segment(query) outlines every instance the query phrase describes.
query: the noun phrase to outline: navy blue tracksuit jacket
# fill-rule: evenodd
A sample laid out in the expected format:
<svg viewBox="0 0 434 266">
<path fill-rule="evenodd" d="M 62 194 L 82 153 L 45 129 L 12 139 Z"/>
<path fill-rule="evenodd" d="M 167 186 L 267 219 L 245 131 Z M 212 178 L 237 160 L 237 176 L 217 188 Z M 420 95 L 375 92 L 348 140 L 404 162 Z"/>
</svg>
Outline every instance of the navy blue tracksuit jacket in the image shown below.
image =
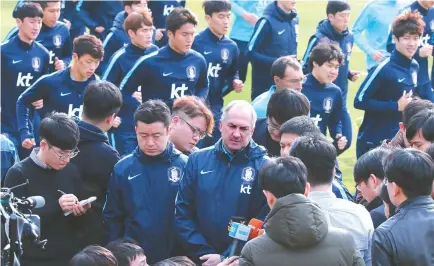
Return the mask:
<svg viewBox="0 0 434 266">
<path fill-rule="evenodd" d="M 126 97 L 133 94 L 140 86 L 142 94 L 142 101 L 144 102 L 150 99 L 161 99 L 171 108 L 174 100 L 180 97 L 188 95 L 195 95 L 205 100 L 208 94 L 207 66 L 204 57 L 196 51 L 192 50 L 184 54 L 179 54 L 173 50 L 167 45 L 159 50 L 143 57 L 139 59 L 121 83 L 120 87 L 122 94 Z"/>
<path fill-rule="evenodd" d="M 49 61 L 50 67 L 49 72 L 54 72 L 55 70 L 54 65 L 56 56 L 59 59 L 64 61 L 66 67 L 69 65 L 72 59 L 72 51 L 73 49 L 69 31 L 65 24 L 59 21 L 52 27 L 47 27 L 44 23 L 38 36 L 35 41 L 36 42 L 44 46 L 49 52 Z M 16 27 L 10 31 L 4 40 L 8 40 L 18 34 L 18 28 Z"/>
<path fill-rule="evenodd" d="M 188 255 L 198 262 L 200 256 L 207 254 L 221 254 L 227 256 L 229 252 L 232 240 L 228 235 L 228 223 L 231 216 L 243 217 L 248 221 L 252 218 L 260 216 L 266 205 L 266 200 L 259 185 L 258 176 L 259 171 L 267 161 L 266 151 L 263 147 L 258 145 L 252 140 L 247 147 L 231 156 L 224 149 L 221 139 L 216 144 L 191 154 L 188 161 L 184 178 L 182 179 L 176 203 L 176 209 L 175 213 L 177 236 Z"/>
<path fill-rule="evenodd" d="M 419 56 L 419 49 L 418 49 L 414 56 L 414 58 L 419 65 L 419 69 L 417 83 L 417 87 L 414 93 L 422 98 L 434 102 L 434 94 L 432 90 L 432 83 L 430 79 L 429 72 L 429 66 L 428 57 L 423 58 Z M 399 12 L 402 13 L 409 11 L 418 11 L 423 17 L 425 24 L 424 32 L 420 39 L 419 48 L 428 44 L 434 45 L 434 8 L 426 9 L 421 6 L 417 0 Z M 388 52 L 394 51 L 395 47 L 392 36 L 392 32 L 390 32 L 387 47 Z M 432 76 L 434 72 L 434 67 L 432 67 L 431 74 Z"/>
<path fill-rule="evenodd" d="M 59 21 L 63 21 L 63 19 L 66 19 L 71 22 L 70 34 L 72 42 L 76 37 L 80 36 L 84 33 L 86 29 L 85 25 L 82 20 L 78 17 L 78 13 L 77 8 L 78 1 L 62 0 L 61 3 L 61 15 L 59 19 Z"/>
<path fill-rule="evenodd" d="M 393 138 L 399 129 L 399 124 L 402 120 L 402 112 L 398 111 L 398 100 L 402 97 L 404 92 L 415 91 L 417 85 L 418 63 L 413 59 L 409 59 L 394 49 L 390 58 L 387 58 L 368 75 L 357 92 L 354 102 L 354 107 L 365 111 L 364 118 L 359 130 L 357 142 L 357 157 L 359 157 L 371 149 L 380 145 L 383 140 Z"/>
<path fill-rule="evenodd" d="M 38 113 L 42 120 L 48 113 L 53 111 L 62 112 L 67 114 L 71 117 L 81 117 L 83 109 L 83 97 L 84 91 L 88 84 L 96 79 L 96 75 L 93 75 L 85 81 L 81 82 L 74 81 L 71 77 L 70 71 L 70 67 L 44 76 L 37 80 L 34 84 L 21 94 L 16 104 L 18 124 L 22 140 L 33 137 L 33 133 L 28 126 L 29 117 L 28 116 L 29 110 L 34 108 L 30 103 L 43 99 L 43 108 L 37 110 Z"/>
<path fill-rule="evenodd" d="M 122 238 L 128 238 L 136 240 L 144 250 L 149 263 L 152 264 L 170 257 L 174 239 L 174 226 L 175 200 L 181 180 L 185 175 L 185 168 L 187 161 L 187 157 L 174 148 L 173 144 L 169 142 L 167 148 L 159 155 L 151 157 L 146 155 L 138 148 L 133 153 L 119 161 L 115 166 L 109 184 L 106 203 L 103 211 L 104 221 L 110 241 Z"/>
<path fill-rule="evenodd" d="M 264 11 L 263 16 L 256 24 L 255 29 L 249 44 L 248 49 L 252 65 L 252 100 L 262 93 L 266 91 L 274 84 L 270 73 L 271 66 L 278 57 L 291 55 L 297 57 L 298 31 L 298 19 L 296 11 L 288 13 L 279 8 L 276 1 L 268 5 Z"/>
<path fill-rule="evenodd" d="M 40 77 L 49 72 L 49 53 L 45 47 L 35 41 L 30 44 L 23 42 L 17 35 L 1 44 L 1 71 L 2 75 L 1 82 L 1 133 L 7 134 L 9 139 L 12 140 L 17 147 L 21 147 L 21 144 L 17 122 L 16 103 L 21 93 L 25 91 L 29 87 Z"/>
</svg>

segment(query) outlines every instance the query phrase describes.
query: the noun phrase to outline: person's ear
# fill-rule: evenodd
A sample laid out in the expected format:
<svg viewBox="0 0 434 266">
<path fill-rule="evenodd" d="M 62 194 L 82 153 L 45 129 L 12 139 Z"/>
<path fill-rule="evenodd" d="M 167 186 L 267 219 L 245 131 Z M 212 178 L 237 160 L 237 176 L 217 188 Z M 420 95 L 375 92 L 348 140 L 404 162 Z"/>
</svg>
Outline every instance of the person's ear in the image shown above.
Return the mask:
<svg viewBox="0 0 434 266">
<path fill-rule="evenodd" d="M 165 31 L 167 32 L 167 35 L 169 39 L 173 39 L 174 37 L 174 33 L 171 31 L 169 30 Z"/>
<path fill-rule="evenodd" d="M 267 203 L 270 208 L 271 209 L 274 205 L 277 199 L 276 198 L 272 193 L 266 190 L 263 190 L 263 192 L 267 200 Z"/>
<path fill-rule="evenodd" d="M 131 12 L 132 14 L 132 10 L 131 6 L 125 5 L 124 8 L 125 12 L 129 15 Z"/>
<path fill-rule="evenodd" d="M 393 36 L 393 42 L 396 43 L 400 40 L 394 35 Z"/>
<path fill-rule="evenodd" d="M 310 191 L 311 188 L 310 183 L 307 182 L 305 188 L 305 190 L 304 194 L 307 198 Z"/>
<path fill-rule="evenodd" d="M 116 117 L 116 115 L 114 112 L 111 116 L 107 117 L 105 121 L 106 123 L 107 124 L 111 126 L 112 126 L 114 121 Z"/>
<path fill-rule="evenodd" d="M 399 122 L 399 129 L 403 134 L 405 132 L 405 128 L 403 124 L 403 122 Z"/>
<path fill-rule="evenodd" d="M 402 190 L 396 183 L 392 182 L 391 184 L 392 188 L 392 193 L 394 197 L 396 197 L 402 194 L 403 193 Z"/>
<path fill-rule="evenodd" d="M 16 17 L 16 21 L 17 27 L 20 27 L 23 22 L 21 19 L 17 18 Z"/>
<path fill-rule="evenodd" d="M 376 186 L 377 186 L 379 181 L 381 180 L 379 179 L 374 175 L 376 174 L 370 174 L 370 175 L 368 179 L 368 184 L 370 179 L 371 181 L 372 179 L 373 184 Z"/>
<path fill-rule="evenodd" d="M 78 60 L 78 56 L 77 53 L 73 53 L 72 57 L 72 61 L 75 62 L 79 61 Z"/>
<path fill-rule="evenodd" d="M 329 21 L 333 21 L 334 19 L 334 15 L 332 14 L 328 14 L 327 17 Z"/>
<path fill-rule="evenodd" d="M 212 16 L 206 15 L 205 14 L 205 19 L 207 23 L 210 23 L 211 17 Z"/>
<path fill-rule="evenodd" d="M 222 125 L 223 127 L 222 121 L 219 121 L 219 129 L 221 133 L 222 131 Z"/>
</svg>

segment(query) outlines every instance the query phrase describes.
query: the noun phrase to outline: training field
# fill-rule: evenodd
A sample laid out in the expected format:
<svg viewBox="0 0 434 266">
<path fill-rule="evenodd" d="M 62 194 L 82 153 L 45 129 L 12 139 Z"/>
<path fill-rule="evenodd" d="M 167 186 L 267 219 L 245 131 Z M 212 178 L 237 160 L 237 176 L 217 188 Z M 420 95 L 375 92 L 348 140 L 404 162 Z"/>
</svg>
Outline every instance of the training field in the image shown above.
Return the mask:
<svg viewBox="0 0 434 266">
<path fill-rule="evenodd" d="M 361 83 L 366 76 L 365 57 L 361 50 L 355 45 L 353 49 L 352 57 L 350 61 L 351 69 L 362 71 L 360 79 L 356 82 L 350 82 L 348 100 L 348 106 L 351 114 L 353 125 L 353 143 L 351 148 L 339 157 L 340 168 L 343 172 L 344 182 L 350 191 L 354 192 L 354 183 L 352 175 L 352 170 L 356 160 L 355 153 L 356 136 L 363 112 L 353 109 L 353 99 Z M 325 12 L 327 1 L 309 1 L 306 0 L 297 2 L 297 9 L 299 16 L 299 33 L 298 58 L 303 57 L 309 37 L 313 34 L 319 21 L 326 17 Z M 17 1 L 7 1 L 1 0 L 1 29 L 0 36 L 2 41 L 7 32 L 16 24 L 12 18 L 12 10 Z M 202 1 L 196 0 L 187 0 L 187 7 L 191 9 L 198 17 L 200 21 L 198 30 L 202 30 L 206 25 L 203 12 L 201 8 Z M 239 94 L 233 93 L 229 94 L 226 98 L 226 102 L 236 99 L 244 99 L 250 101 L 250 95 L 251 79 L 249 70 L 244 92 Z M 350 3 L 352 8 L 351 15 L 350 29 L 367 1 L 357 1 L 351 0 Z"/>
</svg>

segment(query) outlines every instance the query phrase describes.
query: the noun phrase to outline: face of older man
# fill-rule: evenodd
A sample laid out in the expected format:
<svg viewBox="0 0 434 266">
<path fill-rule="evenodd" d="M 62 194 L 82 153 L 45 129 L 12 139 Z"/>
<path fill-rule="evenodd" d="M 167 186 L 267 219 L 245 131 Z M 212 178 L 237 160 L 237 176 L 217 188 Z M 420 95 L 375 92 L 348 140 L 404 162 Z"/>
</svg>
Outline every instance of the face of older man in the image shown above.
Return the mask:
<svg viewBox="0 0 434 266">
<path fill-rule="evenodd" d="M 224 118 L 220 123 L 220 127 L 222 139 L 226 149 L 232 153 L 240 150 L 246 147 L 249 143 L 252 135 L 254 131 L 254 125 L 253 121 L 252 110 L 243 105 L 235 105 L 228 111 Z"/>
</svg>

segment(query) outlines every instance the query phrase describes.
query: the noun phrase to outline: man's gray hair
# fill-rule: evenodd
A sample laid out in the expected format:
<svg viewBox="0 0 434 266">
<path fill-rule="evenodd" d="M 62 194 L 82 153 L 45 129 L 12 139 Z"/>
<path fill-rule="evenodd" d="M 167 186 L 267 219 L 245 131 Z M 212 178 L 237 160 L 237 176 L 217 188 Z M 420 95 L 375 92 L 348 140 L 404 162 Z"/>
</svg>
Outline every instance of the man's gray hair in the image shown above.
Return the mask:
<svg viewBox="0 0 434 266">
<path fill-rule="evenodd" d="M 226 107 L 224 107 L 221 119 L 221 121 L 224 121 L 228 114 L 228 113 L 232 108 L 237 107 L 241 107 L 246 109 L 250 111 L 251 115 L 251 126 L 254 127 L 256 123 L 257 117 L 257 115 L 254 109 L 251 104 L 244 100 L 233 100 L 235 101 L 231 101 Z"/>
</svg>

